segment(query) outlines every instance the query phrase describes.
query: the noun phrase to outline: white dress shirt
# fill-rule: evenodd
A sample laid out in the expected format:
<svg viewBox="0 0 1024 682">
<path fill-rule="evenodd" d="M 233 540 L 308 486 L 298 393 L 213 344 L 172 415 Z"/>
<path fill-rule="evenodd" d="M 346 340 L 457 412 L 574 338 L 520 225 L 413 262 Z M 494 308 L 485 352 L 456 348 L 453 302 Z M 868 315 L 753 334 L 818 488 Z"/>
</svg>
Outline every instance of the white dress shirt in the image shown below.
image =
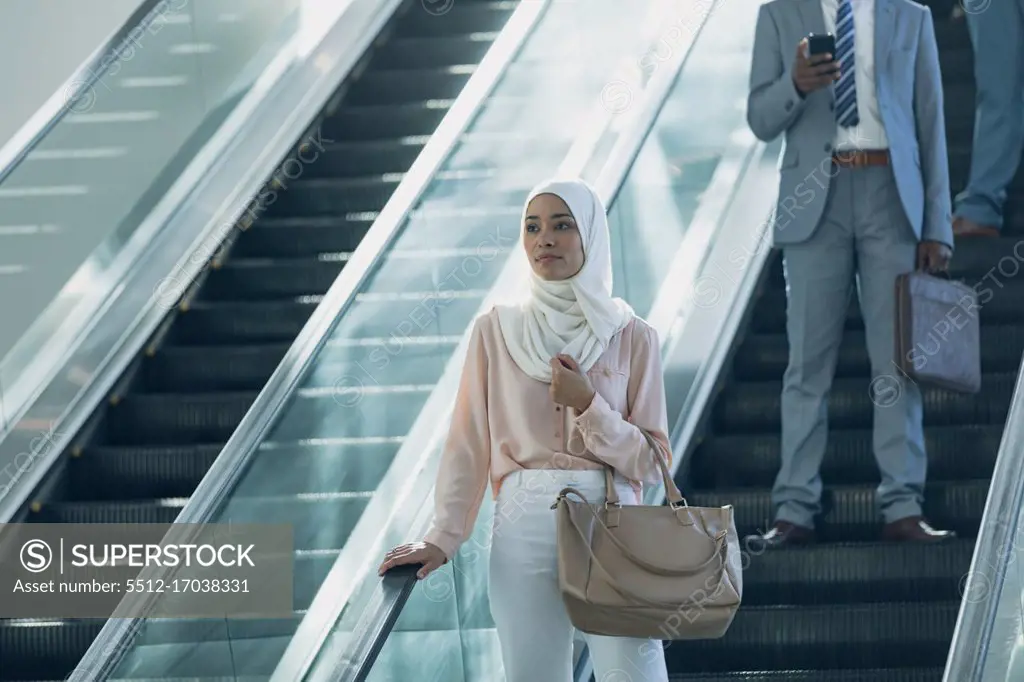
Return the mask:
<svg viewBox="0 0 1024 682">
<path fill-rule="evenodd" d="M 836 150 L 869 149 L 888 149 L 889 144 L 879 110 L 875 83 L 874 44 L 875 0 L 852 0 L 855 41 L 855 86 L 859 117 L 859 125 L 849 128 L 842 128 L 838 123 L 833 145 Z M 827 31 L 834 34 L 839 0 L 821 0 Z"/>
</svg>

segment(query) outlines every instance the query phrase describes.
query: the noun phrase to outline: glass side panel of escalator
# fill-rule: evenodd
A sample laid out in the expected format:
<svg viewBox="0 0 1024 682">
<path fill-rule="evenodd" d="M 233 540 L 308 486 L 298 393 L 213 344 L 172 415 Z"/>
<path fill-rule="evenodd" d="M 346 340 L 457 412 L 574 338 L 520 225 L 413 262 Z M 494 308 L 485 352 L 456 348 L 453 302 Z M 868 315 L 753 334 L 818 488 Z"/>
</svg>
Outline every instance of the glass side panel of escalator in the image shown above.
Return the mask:
<svg viewBox="0 0 1024 682">
<path fill-rule="evenodd" d="M 112 265 L 143 221 L 252 86 L 258 76 L 302 26 L 302 0 L 169 0 L 148 3 L 153 8 L 101 61 L 90 79 L 71 84 L 65 98 L 82 91 L 0 184 L 0 310 L 4 310 L 0 333 L 0 385 L 11 390 L 43 342 L 55 336 L 79 303 L 96 293 L 111 275 Z"/>
<path fill-rule="evenodd" d="M 144 623 L 110 679 L 192 678 L 267 679 L 279 663 L 329 570 L 354 534 L 376 531 L 384 521 L 367 512 L 384 477 L 407 472 L 391 466 L 405 439 L 446 364 L 518 240 L 521 203 L 531 185 L 555 173 L 602 106 L 601 92 L 619 68 L 635 69 L 673 10 L 672 3 L 661 0 L 625 3 L 614 0 L 555 0 L 544 10 L 509 67 L 356 294 L 352 302 L 334 324 L 295 393 L 290 398 L 225 505 L 209 522 L 268 522 L 293 524 L 295 547 L 295 611 L 291 619 L 218 621 L 152 620 Z M 688 167 L 686 154 L 674 161 Z M 689 200 L 694 201 L 699 188 L 693 187 Z"/>
<path fill-rule="evenodd" d="M 609 209 L 616 294 L 623 297 L 644 317 L 650 310 L 699 208 L 718 199 L 709 195 L 720 191 L 722 175 L 730 174 L 730 150 L 745 146 L 750 139 L 745 120 L 745 98 L 752 16 L 746 7 L 720 3 L 707 21 Z M 368 682 L 397 682 L 413 678 L 425 682 L 470 682 L 502 679 L 500 651 L 489 607 L 487 587 L 490 539 L 496 511 L 491 495 L 485 495 L 473 532 L 453 561 L 417 583 L 369 674 Z M 374 575 L 361 582 L 318 657 L 317 666 L 307 681 L 330 679 L 330 673 L 351 642 L 351 635 L 377 603 L 379 579 Z M 405 528 L 393 540 L 400 542 L 419 537 L 423 529 Z M 690 294 L 690 290 L 678 292 L 679 298 Z"/>
<path fill-rule="evenodd" d="M 964 600 L 967 608 L 980 608 L 994 606 L 994 619 L 985 642 L 978 642 L 979 634 L 964 635 L 964 646 L 979 646 L 984 651 L 979 660 L 977 682 L 1013 682 L 1024 678 L 1024 546 L 1022 532 L 1024 525 L 1024 508 L 1000 510 L 1001 514 L 991 522 L 993 526 L 1004 525 L 1009 531 L 1006 545 L 997 549 L 1004 556 L 988 555 L 976 555 L 970 576 L 964 576 Z M 1001 448 L 1000 457 L 1021 456 L 1022 444 L 1008 436 Z M 968 577 L 975 581 L 972 586 L 965 586 Z"/>
</svg>

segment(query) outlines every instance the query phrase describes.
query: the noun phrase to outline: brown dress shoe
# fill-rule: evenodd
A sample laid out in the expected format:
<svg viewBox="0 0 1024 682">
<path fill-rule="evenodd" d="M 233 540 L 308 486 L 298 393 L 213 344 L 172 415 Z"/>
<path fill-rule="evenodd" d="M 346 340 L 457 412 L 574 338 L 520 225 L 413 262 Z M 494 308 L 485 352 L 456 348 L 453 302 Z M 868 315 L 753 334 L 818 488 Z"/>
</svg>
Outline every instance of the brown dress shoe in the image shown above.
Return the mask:
<svg viewBox="0 0 1024 682">
<path fill-rule="evenodd" d="M 744 547 L 751 550 L 806 544 L 814 541 L 814 530 L 785 521 L 779 521 L 774 524 L 773 528 L 765 533 L 749 535 L 744 540 Z"/>
<path fill-rule="evenodd" d="M 1000 233 L 998 229 L 994 227 L 980 224 L 962 217 L 956 217 L 953 222 L 953 231 L 954 237 L 966 237 L 977 236 L 998 237 Z"/>
<path fill-rule="evenodd" d="M 955 531 L 934 529 L 922 516 L 910 516 L 885 525 L 882 532 L 883 541 L 900 542 L 938 542 L 956 538 Z"/>
</svg>

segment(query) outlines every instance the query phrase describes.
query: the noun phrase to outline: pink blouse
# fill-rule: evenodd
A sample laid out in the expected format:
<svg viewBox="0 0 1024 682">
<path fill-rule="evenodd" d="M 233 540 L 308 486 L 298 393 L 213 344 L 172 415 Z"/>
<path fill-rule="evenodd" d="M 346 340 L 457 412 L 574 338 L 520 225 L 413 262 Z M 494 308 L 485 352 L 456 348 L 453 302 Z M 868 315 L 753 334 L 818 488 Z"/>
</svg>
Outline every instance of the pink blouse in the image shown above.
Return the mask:
<svg viewBox="0 0 1024 682">
<path fill-rule="evenodd" d="M 435 518 L 424 540 L 440 547 L 449 560 L 471 534 L 488 483 L 495 497 L 505 476 L 519 469 L 601 469 L 605 463 L 632 481 L 639 494 L 642 482 L 657 483 L 663 480 L 649 445 L 635 424 L 642 425 L 662 446 L 672 462 L 667 436 L 667 411 L 657 331 L 637 317 L 618 333 L 588 374 L 596 394 L 590 406 L 578 415 L 565 414 L 572 409 L 554 403 L 550 396 L 550 385 L 527 376 L 513 361 L 505 346 L 494 308 L 475 320 L 435 489 Z"/>
</svg>

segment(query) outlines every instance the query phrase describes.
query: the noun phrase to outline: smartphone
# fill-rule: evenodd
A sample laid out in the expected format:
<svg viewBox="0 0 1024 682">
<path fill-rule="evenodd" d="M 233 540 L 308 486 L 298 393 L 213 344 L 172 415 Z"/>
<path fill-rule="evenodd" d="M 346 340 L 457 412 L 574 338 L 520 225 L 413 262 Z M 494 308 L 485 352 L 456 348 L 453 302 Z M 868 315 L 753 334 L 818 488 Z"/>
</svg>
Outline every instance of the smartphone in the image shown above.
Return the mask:
<svg viewBox="0 0 1024 682">
<path fill-rule="evenodd" d="M 812 34 L 807 35 L 808 45 L 808 57 L 820 54 L 830 54 L 835 55 L 836 40 L 834 34 L 830 33 L 822 34 Z"/>
</svg>

